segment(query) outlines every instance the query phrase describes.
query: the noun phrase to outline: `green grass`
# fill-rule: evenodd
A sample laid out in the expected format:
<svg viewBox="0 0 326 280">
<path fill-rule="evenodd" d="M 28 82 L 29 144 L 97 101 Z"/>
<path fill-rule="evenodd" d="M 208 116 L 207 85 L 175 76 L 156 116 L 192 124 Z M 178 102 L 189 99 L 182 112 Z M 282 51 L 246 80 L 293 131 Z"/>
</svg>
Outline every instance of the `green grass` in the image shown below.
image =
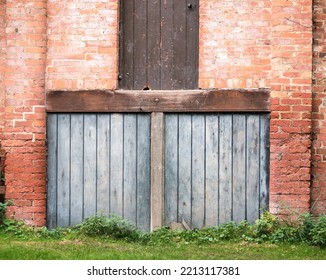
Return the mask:
<svg viewBox="0 0 326 280">
<path fill-rule="evenodd" d="M 154 245 L 147 245 L 101 238 L 66 236 L 66 238 L 57 240 L 43 240 L 39 238 L 35 238 L 24 240 L 20 240 L 15 237 L 1 233 L 0 236 L 0 259 L 3 260 L 182 260 L 186 259 L 193 260 L 297 260 L 322 260 L 326 259 L 326 250 L 318 247 L 301 244 L 267 244 L 269 243 L 258 244 L 250 242 L 236 242 L 226 241 L 213 244 L 191 244 L 177 243 Z"/>
<path fill-rule="evenodd" d="M 309 214 L 302 215 L 297 222 L 290 224 L 280 220 L 266 211 L 253 225 L 244 221 L 238 224 L 231 222 L 212 228 L 195 229 L 187 231 L 173 231 L 165 227 L 151 233 L 144 233 L 127 220 L 114 216 L 110 217 L 100 216 L 95 216 L 88 218 L 81 224 L 71 228 L 59 228 L 51 230 L 44 228 L 35 229 L 13 220 L 0 219 L 0 260 L 186 260 L 321 260 L 326 260 L 326 215 L 320 216 L 317 220 Z"/>
</svg>

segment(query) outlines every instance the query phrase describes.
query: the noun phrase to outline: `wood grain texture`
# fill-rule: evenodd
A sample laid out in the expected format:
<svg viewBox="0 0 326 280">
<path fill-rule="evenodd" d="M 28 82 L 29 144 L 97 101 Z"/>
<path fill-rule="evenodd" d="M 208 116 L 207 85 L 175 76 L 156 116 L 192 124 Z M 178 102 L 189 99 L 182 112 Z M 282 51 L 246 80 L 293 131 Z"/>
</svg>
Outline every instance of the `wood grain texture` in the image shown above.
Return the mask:
<svg viewBox="0 0 326 280">
<path fill-rule="evenodd" d="M 133 12 L 132 17 L 124 23 L 129 23 L 130 20 L 133 20 L 133 31 L 134 29 L 133 38 L 133 46 L 127 46 L 128 48 L 133 47 L 134 51 L 133 59 L 133 87 L 129 87 L 129 89 L 143 89 L 148 86 L 147 83 L 148 78 L 147 75 L 147 63 L 148 57 L 146 43 L 148 39 L 148 33 L 147 31 L 148 27 L 147 20 L 148 10 L 147 8 L 148 0 L 136 0 L 135 3 Z M 130 3 L 133 1 L 128 1 L 126 2 Z"/>
<path fill-rule="evenodd" d="M 233 117 L 233 126 L 232 130 L 233 136 L 233 144 L 232 151 L 233 155 L 232 160 L 233 160 L 232 171 L 232 179 L 233 183 L 232 187 L 233 205 L 233 221 L 240 222 L 246 218 L 246 214 L 244 210 L 246 206 L 246 148 L 246 115 L 235 114 Z"/>
<path fill-rule="evenodd" d="M 134 59 L 133 61 L 134 53 L 134 46 L 133 48 L 134 40 L 134 21 L 128 19 L 132 19 L 134 10 L 135 1 L 125 0 L 120 0 L 120 27 L 119 46 L 126 46 L 119 49 L 120 53 L 119 54 L 119 69 L 120 73 L 118 78 L 119 80 L 119 88 L 134 88 Z M 128 26 L 125 26 L 122 28 L 123 23 L 129 21 Z"/>
<path fill-rule="evenodd" d="M 97 158 L 97 115 L 93 114 L 89 114 L 84 116 L 84 153 L 84 165 L 83 169 L 84 173 L 84 217 L 87 218 L 93 216 L 97 213 L 97 165 L 98 167 Z M 75 147 L 72 148 L 75 149 Z"/>
<path fill-rule="evenodd" d="M 56 187 L 57 195 L 57 226 L 61 227 L 65 227 L 70 225 L 70 165 L 70 152 L 71 145 L 70 140 L 70 117 L 69 113 L 64 115 L 58 115 L 57 146 L 57 159 L 59 164 L 57 164 L 57 189 Z"/>
<path fill-rule="evenodd" d="M 152 230 L 163 227 L 164 205 L 164 127 L 165 129 L 164 114 L 162 113 L 152 113 L 151 116 L 151 228 Z"/>
<path fill-rule="evenodd" d="M 261 205 L 268 205 L 268 180 L 268 140 L 269 132 L 268 128 L 269 118 L 268 114 L 174 114 L 165 115 L 166 122 L 165 149 L 165 195 L 164 199 L 165 207 L 165 225 L 184 220 L 193 228 L 208 227 L 233 221 L 239 222 L 245 220 L 253 222 L 259 217 Z"/>
<path fill-rule="evenodd" d="M 187 8 L 186 4 L 187 0 L 175 0 L 173 7 L 173 20 L 172 24 L 173 34 L 173 57 L 171 58 L 173 61 L 173 68 L 171 69 L 173 74 L 173 79 L 171 84 L 170 82 L 169 89 L 186 89 L 186 71 L 187 67 L 186 63 L 187 59 L 187 43 L 186 22 L 187 24 L 186 16 L 186 12 Z"/>
<path fill-rule="evenodd" d="M 191 8 L 187 6 L 186 17 L 186 48 L 185 79 L 185 84 L 186 84 L 185 88 L 190 89 L 198 88 L 198 78 L 199 72 L 198 74 L 199 54 L 199 35 L 198 37 L 199 31 L 199 0 L 194 0 L 190 1 L 186 1 L 186 4 L 192 4 Z"/>
<path fill-rule="evenodd" d="M 106 215 L 110 215 L 110 172 L 109 172 L 111 164 L 110 156 L 110 149 L 111 141 L 110 137 L 111 133 L 111 114 L 99 114 L 97 117 L 97 180 L 97 211 L 101 214 Z"/>
<path fill-rule="evenodd" d="M 110 171 L 110 188 L 111 192 L 110 203 L 110 212 L 118 215 L 122 217 L 123 215 L 123 142 L 123 114 L 112 114 L 111 119 L 111 141 L 110 152 L 111 158 Z"/>
<path fill-rule="evenodd" d="M 249 115 L 247 118 L 247 162 L 246 166 L 247 166 L 247 199 L 247 220 L 252 223 L 259 217 L 259 198 L 260 164 L 260 127 L 260 120 L 259 116 L 255 115 Z"/>
<path fill-rule="evenodd" d="M 56 227 L 57 223 L 57 156 L 58 158 L 57 149 L 57 144 L 58 146 L 57 139 L 58 133 L 57 129 L 58 123 L 58 114 L 49 114 L 47 117 L 47 142 L 48 148 L 47 153 L 47 227 L 52 228 Z"/>
<path fill-rule="evenodd" d="M 269 147 L 270 147 L 269 137 L 266 137 L 266 135 L 269 135 L 269 115 L 261 115 L 260 118 L 260 178 L 259 187 L 260 185 L 259 194 L 260 201 L 259 204 L 259 208 L 260 214 L 265 210 L 269 210 L 269 157 L 270 151 Z"/>
<path fill-rule="evenodd" d="M 219 174 L 218 170 L 219 162 L 219 116 L 216 114 L 210 114 L 206 116 L 206 140 L 205 138 L 206 146 L 206 157 L 205 180 L 206 187 L 205 196 L 206 205 L 205 210 L 205 225 L 209 227 L 214 226 L 218 224 L 219 195 Z"/>
<path fill-rule="evenodd" d="M 137 225 L 142 229 L 146 231 L 150 231 L 150 215 L 151 217 L 150 208 L 151 198 L 150 194 L 151 182 L 150 178 L 151 174 L 151 142 L 150 137 L 151 117 L 147 114 L 141 114 L 137 116 Z"/>
<path fill-rule="evenodd" d="M 161 26 L 162 28 L 161 21 L 161 8 L 160 4 L 161 0 L 152 0 L 148 1 L 148 5 L 147 9 L 148 9 L 147 21 L 148 25 L 147 30 L 147 68 L 146 66 L 147 72 L 146 74 L 147 78 L 146 83 L 146 87 L 153 89 L 161 89 L 161 66 L 162 68 L 161 59 Z"/>
<path fill-rule="evenodd" d="M 119 88 L 124 89 L 128 89 L 141 90 L 145 88 L 154 90 L 167 89 L 193 89 L 198 87 L 198 65 L 199 9 L 198 0 L 192 0 L 193 8 L 189 9 L 187 5 L 189 1 L 183 0 L 141 0 L 137 1 L 121 0 L 120 17 L 120 47 Z"/>
<path fill-rule="evenodd" d="M 238 222 L 244 219 L 253 222 L 258 218 L 262 208 L 268 206 L 269 150 L 269 114 L 211 113 L 159 113 L 147 114 L 116 113 L 110 114 L 55 114 L 49 113 L 47 133 L 48 139 L 48 224 L 49 228 L 78 224 L 84 219 L 99 212 L 106 215 L 115 214 L 128 219 L 144 230 L 148 231 L 159 226 L 184 221 L 194 228 L 213 226 L 233 220 Z"/>
<path fill-rule="evenodd" d="M 182 222 L 183 218 L 187 223 L 191 224 L 192 216 L 192 162 L 191 158 L 192 140 L 192 121 L 191 123 L 192 116 L 189 114 L 179 114 L 179 123 L 178 128 L 179 132 L 178 139 L 178 152 L 179 156 L 178 165 L 179 174 L 178 179 L 178 222 Z"/>
<path fill-rule="evenodd" d="M 123 204 L 129 206 L 124 208 L 124 212 L 123 217 L 136 224 L 136 218 L 135 214 L 137 210 L 137 190 L 138 184 L 136 184 L 137 180 L 137 173 L 138 169 L 137 162 L 137 115 L 125 114 L 124 113 L 123 126 L 124 135 L 123 140 L 123 188 L 124 192 L 123 199 Z"/>
<path fill-rule="evenodd" d="M 206 135 L 205 126 L 205 116 L 202 114 L 197 114 L 192 116 L 192 155 L 191 159 L 192 169 L 192 223 L 191 223 L 194 228 L 200 228 L 204 227 L 205 223 L 205 193 L 206 189 L 205 180 L 205 168 L 206 170 L 205 161 L 205 139 Z"/>
<path fill-rule="evenodd" d="M 178 185 L 179 163 L 178 165 L 179 157 L 179 141 L 178 143 L 179 118 L 177 114 L 169 114 L 165 116 L 165 156 L 164 179 L 164 224 L 167 225 L 171 222 L 178 220 Z"/>
<path fill-rule="evenodd" d="M 219 125 L 220 129 L 219 134 L 219 151 L 220 149 L 219 158 L 219 223 L 222 224 L 232 220 L 232 163 L 233 165 L 232 156 L 232 146 L 233 142 L 232 131 L 232 115 L 221 115 Z"/>
<path fill-rule="evenodd" d="M 48 112 L 66 113 L 81 112 L 164 112 L 260 112 L 270 112 L 270 94 L 269 90 L 258 89 L 256 90 L 240 90 L 207 90 L 177 91 L 94 91 L 54 91 L 47 94 L 46 108 Z"/>
<path fill-rule="evenodd" d="M 49 229 L 58 226 L 69 226 L 78 224 L 84 219 L 98 213 L 109 216 L 113 214 L 118 215 L 131 221 L 144 230 L 150 230 L 150 114 L 48 114 L 48 178 L 47 191 L 48 195 L 47 216 Z"/>
<path fill-rule="evenodd" d="M 77 224 L 82 222 L 84 215 L 84 192 L 83 188 L 84 182 L 84 145 L 82 140 L 84 136 L 84 118 L 83 114 L 72 114 L 71 117 L 71 147 L 73 147 L 71 150 L 71 157 L 70 161 L 71 169 L 70 171 L 71 175 L 71 196 L 75 199 L 71 199 L 70 203 L 71 211 L 71 224 Z"/>
</svg>

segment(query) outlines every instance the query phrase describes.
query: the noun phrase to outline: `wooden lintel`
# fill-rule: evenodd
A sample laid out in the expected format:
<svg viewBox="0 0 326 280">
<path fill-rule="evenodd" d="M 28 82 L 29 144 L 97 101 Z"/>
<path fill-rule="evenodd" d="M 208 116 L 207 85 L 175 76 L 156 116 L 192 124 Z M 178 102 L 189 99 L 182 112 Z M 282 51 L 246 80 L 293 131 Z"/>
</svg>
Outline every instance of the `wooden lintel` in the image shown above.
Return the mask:
<svg viewBox="0 0 326 280">
<path fill-rule="evenodd" d="M 270 91 L 266 89 L 242 89 L 222 90 L 214 89 L 212 90 L 189 90 L 167 91 L 129 91 L 125 90 L 107 91 L 94 90 L 86 91 L 52 91 L 47 94 L 46 106 L 47 112 L 59 113 L 98 112 L 270 112 Z"/>
</svg>

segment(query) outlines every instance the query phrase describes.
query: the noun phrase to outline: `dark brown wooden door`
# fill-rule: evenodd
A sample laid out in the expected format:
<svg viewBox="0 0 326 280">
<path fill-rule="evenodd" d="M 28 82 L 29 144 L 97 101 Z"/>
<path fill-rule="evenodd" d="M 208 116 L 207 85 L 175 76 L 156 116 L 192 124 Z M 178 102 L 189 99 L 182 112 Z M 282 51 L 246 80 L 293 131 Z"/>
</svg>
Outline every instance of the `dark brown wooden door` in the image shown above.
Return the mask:
<svg viewBox="0 0 326 280">
<path fill-rule="evenodd" d="M 194 89 L 198 87 L 198 41 L 199 19 L 199 0 L 120 0 L 120 61 L 119 84 L 119 89 L 144 90 L 142 89 L 161 90 Z"/>
</svg>

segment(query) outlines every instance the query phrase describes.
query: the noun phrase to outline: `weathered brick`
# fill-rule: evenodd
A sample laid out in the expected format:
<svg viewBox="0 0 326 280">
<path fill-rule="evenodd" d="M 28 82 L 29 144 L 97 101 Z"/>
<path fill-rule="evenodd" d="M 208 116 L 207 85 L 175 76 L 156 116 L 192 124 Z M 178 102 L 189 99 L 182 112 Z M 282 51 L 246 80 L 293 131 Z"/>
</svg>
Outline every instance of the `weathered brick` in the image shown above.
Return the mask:
<svg viewBox="0 0 326 280">
<path fill-rule="evenodd" d="M 253 88 L 266 87 L 271 89 L 270 158 L 270 200 L 271 210 L 282 215 L 289 215 L 286 209 L 296 209 L 300 211 L 309 211 L 310 190 L 315 213 L 320 214 L 325 208 L 326 133 L 325 42 L 325 1 L 300 0 L 232 1 L 200 0 L 199 79 L 199 87 L 204 88 Z M 118 0 L 103 0 L 82 1 L 36 0 L 24 1 L 8 0 L 0 2 L 0 81 L 0 120 L 1 144 L 7 152 L 6 169 L 7 199 L 15 199 L 17 203 L 8 213 L 35 225 L 43 225 L 45 221 L 46 149 L 46 134 L 45 91 L 64 90 L 113 89 L 117 87 L 118 60 Z M 313 35 L 312 22 L 316 23 Z"/>
<path fill-rule="evenodd" d="M 313 133 L 314 131 L 313 146 L 317 148 L 312 149 L 312 165 L 317 168 L 312 168 L 312 176 L 313 180 L 312 185 L 312 192 L 311 196 L 313 207 L 312 212 L 318 215 L 321 214 L 325 214 L 326 204 L 326 186 L 325 182 L 326 168 L 325 160 L 326 161 L 325 153 L 326 143 L 326 129 L 325 131 L 326 124 L 324 121 L 326 104 L 325 100 L 326 84 L 326 74 L 325 70 L 326 66 L 325 54 L 326 46 L 326 38 L 325 34 L 326 20 L 326 1 L 315 1 L 313 19 L 315 23 L 314 31 L 313 66 L 314 71 L 313 74 L 313 96 L 314 96 L 312 112 L 313 122 Z"/>
<path fill-rule="evenodd" d="M 9 0 L 0 2 L 0 9 L 5 11 L 1 16 L 0 24 L 1 44 L 6 42 L 5 57 L 3 53 L 4 48 L 0 44 L 0 59 L 5 67 L 1 69 L 1 90 L 1 100 L 5 100 L 5 109 L 1 120 L 7 120 L 2 126 L 1 145 L 6 151 L 5 173 L 6 185 L 6 199 L 12 199 L 15 206 L 8 208 L 8 215 L 25 220 L 33 224 L 33 210 L 28 213 L 23 210 L 33 206 L 34 198 L 26 198 L 25 194 L 34 193 L 35 189 L 34 185 L 41 186 L 45 193 L 45 161 L 46 155 L 44 149 L 41 154 L 37 153 L 38 144 L 35 145 L 34 127 L 38 127 L 38 133 L 45 134 L 45 116 L 44 112 L 45 98 L 44 93 L 45 71 L 46 41 L 46 0 L 31 1 L 19 1 Z M 34 180 L 35 172 L 44 174 L 43 180 Z M 40 198 L 40 205 L 45 205 L 45 197 Z M 3 19 L 2 15 L 6 15 L 5 29 L 3 29 Z M 44 218 L 37 223 L 44 226 L 45 220 Z M 41 167 L 35 167 L 37 161 L 41 162 Z M 45 138 L 41 145 L 45 146 Z M 4 111 L 0 109 L 0 113 Z"/>
</svg>

